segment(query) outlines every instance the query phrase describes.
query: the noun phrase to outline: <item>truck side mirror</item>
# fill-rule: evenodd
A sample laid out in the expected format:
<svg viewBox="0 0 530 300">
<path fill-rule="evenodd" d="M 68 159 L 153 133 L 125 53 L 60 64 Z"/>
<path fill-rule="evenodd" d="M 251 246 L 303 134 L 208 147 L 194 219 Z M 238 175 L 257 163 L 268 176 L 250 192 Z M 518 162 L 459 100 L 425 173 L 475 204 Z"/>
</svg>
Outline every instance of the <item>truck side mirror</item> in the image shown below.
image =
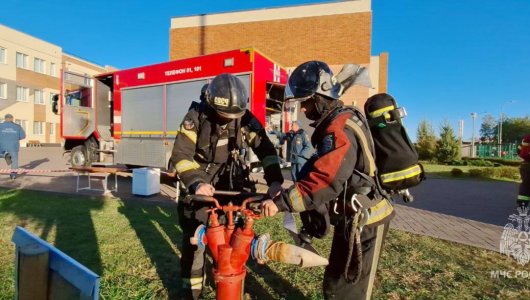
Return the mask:
<svg viewBox="0 0 530 300">
<path fill-rule="evenodd" d="M 59 111 L 58 110 L 58 105 L 59 95 L 55 94 L 54 96 L 53 94 L 52 101 L 52 112 L 57 115 Z"/>
</svg>

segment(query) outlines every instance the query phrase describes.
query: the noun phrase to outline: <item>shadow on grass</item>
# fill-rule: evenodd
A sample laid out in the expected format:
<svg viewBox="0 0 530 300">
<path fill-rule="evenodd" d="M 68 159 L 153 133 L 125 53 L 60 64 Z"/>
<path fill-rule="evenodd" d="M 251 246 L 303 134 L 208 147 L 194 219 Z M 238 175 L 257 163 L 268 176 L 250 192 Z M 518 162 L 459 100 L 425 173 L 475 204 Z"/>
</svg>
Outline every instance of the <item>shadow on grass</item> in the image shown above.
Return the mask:
<svg viewBox="0 0 530 300">
<path fill-rule="evenodd" d="M 254 299 L 277 299 L 263 288 L 258 282 L 256 278 L 256 275 L 262 278 L 265 283 L 278 295 L 284 299 L 307 299 L 302 292 L 296 288 L 292 286 L 292 284 L 280 275 L 274 271 L 267 265 L 259 265 L 254 261 L 250 261 L 246 264 L 252 272 L 250 276 L 248 274 L 245 286 L 246 292 L 250 292 Z"/>
<path fill-rule="evenodd" d="M 24 227 L 29 223 L 35 224 L 41 232 L 33 232 L 44 240 L 48 240 L 51 230 L 55 228 L 55 237 L 54 246 L 75 259 L 97 274 L 101 275 L 103 270 L 97 238 L 90 211 L 103 209 L 103 200 L 77 201 L 73 197 L 50 193 L 44 194 L 40 192 L 21 190 L 12 190 L 0 189 L 0 211 L 13 214 L 20 220 L 17 225 Z M 72 201 L 76 201 L 76 205 L 72 205 Z"/>
<path fill-rule="evenodd" d="M 168 293 L 169 299 L 177 299 L 180 293 L 180 288 L 182 284 L 179 274 L 180 272 L 180 266 L 179 259 L 174 246 L 180 247 L 182 233 L 180 229 L 177 225 L 177 213 L 176 204 L 145 206 L 147 205 L 140 205 L 135 201 L 123 201 L 118 211 L 128 219 L 131 227 L 135 232 L 145 251 L 156 269 L 157 274 Z"/>
<path fill-rule="evenodd" d="M 175 203 L 159 204 L 150 206 L 138 205 L 137 201 L 124 201 L 118 211 L 128 219 L 131 226 L 135 232 L 143 247 L 156 269 L 158 275 L 168 293 L 169 299 L 177 299 L 181 293 L 182 282 L 180 276 L 180 259 L 176 252 L 182 253 L 182 239 L 182 231 L 179 226 L 177 206 Z M 247 274 L 245 284 L 245 292 L 255 299 L 277 299 L 259 283 L 258 277 L 262 278 L 265 283 L 277 294 L 287 299 L 305 299 L 304 295 L 286 280 L 265 265 L 257 265 L 254 261 L 249 261 L 248 265 L 251 271 Z M 207 274 L 207 283 L 213 291 L 202 293 L 207 297 L 214 297 L 215 289 L 211 271 L 211 264 L 206 262 Z"/>
</svg>

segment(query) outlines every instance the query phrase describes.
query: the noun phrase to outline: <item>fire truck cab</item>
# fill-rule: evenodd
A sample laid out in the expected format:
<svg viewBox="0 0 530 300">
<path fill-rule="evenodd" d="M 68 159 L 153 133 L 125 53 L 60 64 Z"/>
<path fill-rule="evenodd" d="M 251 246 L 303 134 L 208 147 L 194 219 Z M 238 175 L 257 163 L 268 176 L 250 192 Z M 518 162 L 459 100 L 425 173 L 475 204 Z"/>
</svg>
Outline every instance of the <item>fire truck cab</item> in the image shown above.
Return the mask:
<svg viewBox="0 0 530 300">
<path fill-rule="evenodd" d="M 253 48 L 246 48 L 113 72 L 102 74 L 92 78 L 66 71 L 62 72 L 61 93 L 55 100 L 54 111 L 61 114 L 61 134 L 64 139 L 64 149 L 71 152 L 71 166 L 89 166 L 94 163 L 105 164 L 154 167 L 164 169 L 170 168 L 170 158 L 173 144 L 183 118 L 193 101 L 199 102 L 201 88 L 215 76 L 222 73 L 231 73 L 241 79 L 248 90 L 249 99 L 247 107 L 258 119 L 262 124 L 281 130 L 287 130 L 293 114 L 284 110 L 283 99 L 284 85 L 287 79 L 286 70 Z"/>
</svg>

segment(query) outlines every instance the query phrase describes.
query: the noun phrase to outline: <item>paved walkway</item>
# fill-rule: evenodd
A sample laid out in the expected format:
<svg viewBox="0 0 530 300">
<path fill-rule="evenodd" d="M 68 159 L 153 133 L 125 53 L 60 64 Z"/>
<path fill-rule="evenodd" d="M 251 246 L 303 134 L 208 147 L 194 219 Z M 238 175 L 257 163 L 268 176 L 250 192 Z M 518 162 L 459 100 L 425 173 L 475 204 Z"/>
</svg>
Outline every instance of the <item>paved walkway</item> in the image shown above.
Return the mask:
<svg viewBox="0 0 530 300">
<path fill-rule="evenodd" d="M 503 230 L 501 226 L 489 224 L 463 218 L 412 207 L 408 205 L 396 204 L 396 216 L 391 224 L 392 228 L 460 243 L 494 251 L 499 251 L 500 238 Z M 76 177 L 74 173 L 34 173 L 21 175 L 15 181 L 9 180 L 8 174 L 0 174 L 0 186 L 10 188 L 18 188 L 76 194 Z M 30 169 L 39 170 L 65 170 L 69 168 L 62 157 L 62 153 L 59 148 L 28 148 L 21 150 L 20 155 L 21 159 L 20 166 Z M 139 197 L 132 194 L 132 185 L 131 174 L 121 174 L 118 178 L 118 192 L 112 192 L 113 196 L 123 199 L 140 199 L 140 201 L 162 203 L 175 203 L 175 189 L 162 177 L 161 193 L 157 195 L 148 197 Z M 79 194 L 86 195 L 102 195 L 102 192 L 88 191 L 80 191 Z M 93 183 L 94 187 L 102 187 L 101 180 L 94 179 Z M 255 178 L 263 182 L 261 174 L 255 174 Z M 5 168 L 5 162 L 0 161 L 0 169 Z M 289 186 L 290 181 L 286 181 L 285 186 Z M 111 183 L 113 179 L 108 178 Z M 262 188 L 266 187 L 261 183 Z M 285 174 L 288 179 L 289 174 Z"/>
<path fill-rule="evenodd" d="M 395 204 L 396 216 L 391 224 L 391 228 L 397 229 L 417 234 L 424 235 L 468 245 L 498 252 L 502 233 L 503 227 L 467 219 L 410 207 L 405 205 Z"/>
</svg>

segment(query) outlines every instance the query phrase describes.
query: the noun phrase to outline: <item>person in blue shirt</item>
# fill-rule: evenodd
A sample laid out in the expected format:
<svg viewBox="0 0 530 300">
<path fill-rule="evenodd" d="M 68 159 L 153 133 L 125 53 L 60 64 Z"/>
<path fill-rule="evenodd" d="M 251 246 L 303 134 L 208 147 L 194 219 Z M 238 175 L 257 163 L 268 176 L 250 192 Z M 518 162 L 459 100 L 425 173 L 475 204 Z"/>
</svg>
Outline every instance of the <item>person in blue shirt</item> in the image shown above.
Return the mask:
<svg viewBox="0 0 530 300">
<path fill-rule="evenodd" d="M 307 134 L 304 130 L 300 128 L 300 125 L 298 121 L 291 122 L 291 130 L 286 133 L 275 131 L 269 131 L 269 133 L 276 135 L 280 141 L 282 145 L 287 141 L 287 158 L 291 165 L 291 174 L 293 181 L 296 181 L 299 176 L 301 170 L 307 161 L 310 157 L 313 149 L 309 138 Z"/>
<path fill-rule="evenodd" d="M 9 114 L 6 114 L 3 123 L 0 123 L 0 153 L 5 159 L 7 164 L 10 165 L 11 173 L 10 178 L 15 180 L 17 172 L 14 170 L 18 169 L 18 163 L 19 141 L 25 138 L 26 136 L 24 131 L 20 125 L 13 123 L 13 115 Z"/>
</svg>

